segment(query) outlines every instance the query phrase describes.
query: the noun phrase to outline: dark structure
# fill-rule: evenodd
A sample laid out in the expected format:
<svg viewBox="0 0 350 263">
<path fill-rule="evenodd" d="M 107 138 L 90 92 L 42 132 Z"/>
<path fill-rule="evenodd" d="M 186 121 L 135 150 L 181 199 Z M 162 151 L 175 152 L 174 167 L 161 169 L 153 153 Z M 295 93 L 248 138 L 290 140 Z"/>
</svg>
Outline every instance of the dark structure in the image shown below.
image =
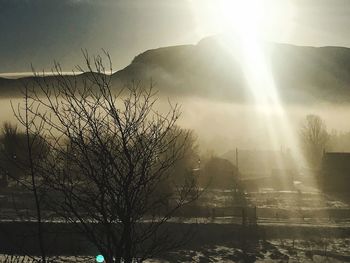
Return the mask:
<svg viewBox="0 0 350 263">
<path fill-rule="evenodd" d="M 350 153 L 338 152 L 325 152 L 323 156 L 321 174 L 319 182 L 321 189 L 326 192 L 333 193 L 345 193 L 349 191 L 350 173 Z"/>
<path fill-rule="evenodd" d="M 6 188 L 8 185 L 8 174 L 6 173 L 4 174 L 0 174 L 0 188 Z"/>
</svg>

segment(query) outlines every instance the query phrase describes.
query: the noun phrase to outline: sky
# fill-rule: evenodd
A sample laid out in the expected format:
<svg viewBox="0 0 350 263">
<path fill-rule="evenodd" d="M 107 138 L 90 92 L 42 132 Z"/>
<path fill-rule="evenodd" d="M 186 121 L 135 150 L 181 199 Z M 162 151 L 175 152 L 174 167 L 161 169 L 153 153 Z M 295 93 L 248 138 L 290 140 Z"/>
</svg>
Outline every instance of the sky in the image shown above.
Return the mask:
<svg viewBox="0 0 350 263">
<path fill-rule="evenodd" d="M 221 17 L 216 10 L 219 0 L 36 0 L 0 0 L 0 73 L 21 72 L 29 72 L 31 63 L 38 70 L 50 70 L 54 60 L 61 63 L 64 71 L 69 71 L 82 62 L 81 49 L 86 49 L 92 54 L 100 53 L 103 48 L 110 53 L 113 60 L 114 69 L 118 70 L 128 65 L 136 55 L 146 50 L 166 46 L 186 44 L 195 44 L 201 39 L 207 36 L 222 33 L 222 23 L 218 21 Z M 270 27 L 262 29 L 266 40 L 300 45 L 321 46 L 343 46 L 350 47 L 350 0 L 259 0 L 265 4 L 276 9 L 278 14 L 268 14 Z M 229 17 L 231 13 L 230 8 L 234 9 L 234 5 L 227 5 Z M 238 2 L 244 0 L 231 0 Z"/>
</svg>

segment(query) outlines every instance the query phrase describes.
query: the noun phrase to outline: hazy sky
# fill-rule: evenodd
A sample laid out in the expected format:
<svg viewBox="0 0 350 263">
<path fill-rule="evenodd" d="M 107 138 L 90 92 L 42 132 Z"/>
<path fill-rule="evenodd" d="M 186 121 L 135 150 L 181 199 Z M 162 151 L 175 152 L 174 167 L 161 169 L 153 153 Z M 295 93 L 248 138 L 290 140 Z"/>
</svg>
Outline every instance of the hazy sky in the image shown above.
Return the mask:
<svg viewBox="0 0 350 263">
<path fill-rule="evenodd" d="M 207 35 L 218 33 L 219 29 L 211 20 L 213 11 L 218 0 L 44 0 L 0 0 L 0 73 L 9 72 L 21 72 L 30 71 L 30 62 L 38 69 L 49 69 L 54 59 L 62 63 L 64 70 L 71 70 L 74 65 L 80 62 L 81 55 L 80 48 L 86 48 L 92 53 L 97 53 L 102 47 L 111 53 L 116 69 L 126 66 L 137 54 L 148 49 L 163 46 L 182 44 L 194 44 Z M 318 46 L 331 45 L 350 46 L 350 0 L 278 0 L 278 3 L 288 3 L 279 10 L 281 18 L 288 17 L 289 27 L 268 35 L 269 40 L 305 45 L 314 45 Z M 281 24 L 279 20 L 275 24 Z"/>
</svg>

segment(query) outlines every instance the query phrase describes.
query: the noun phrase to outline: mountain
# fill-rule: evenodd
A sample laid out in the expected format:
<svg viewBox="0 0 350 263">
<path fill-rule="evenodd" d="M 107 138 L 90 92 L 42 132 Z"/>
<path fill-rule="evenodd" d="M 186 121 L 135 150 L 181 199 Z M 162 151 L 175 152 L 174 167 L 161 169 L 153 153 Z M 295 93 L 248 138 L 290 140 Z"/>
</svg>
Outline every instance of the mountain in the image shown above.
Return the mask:
<svg viewBox="0 0 350 263">
<path fill-rule="evenodd" d="M 231 55 L 229 51 L 224 49 L 213 39 L 204 39 L 196 45 L 189 45 L 161 48 L 147 51 L 135 57 L 131 64 L 122 70 L 115 73 L 114 78 L 118 81 L 124 83 L 131 79 L 142 80 L 148 82 L 152 79 L 156 84 L 157 88 L 171 95 L 186 95 L 201 96 L 220 99 L 242 100 L 245 94 L 243 73 L 237 57 Z"/>
<path fill-rule="evenodd" d="M 135 57 L 127 67 L 113 74 L 113 85 L 117 88 L 133 80 L 141 81 L 146 86 L 152 81 L 156 84 L 156 88 L 164 95 L 195 96 L 205 97 L 217 100 L 222 100 L 240 102 L 250 101 L 253 97 L 247 84 L 247 78 L 251 77 L 244 73 L 242 64 L 243 58 L 236 43 L 226 42 L 220 38 L 212 37 L 203 39 L 196 45 L 186 45 L 160 48 L 147 51 Z M 283 101 L 294 103 L 309 103 L 321 101 L 334 102 L 350 102 L 350 49 L 342 47 L 309 47 L 272 43 L 265 43 L 264 48 L 266 60 L 271 71 L 279 95 Z M 16 79 L 8 79 L 0 78 L 0 96 L 15 96 L 24 81 L 32 81 L 32 78 Z M 261 69 L 256 68 L 257 75 Z M 80 74 L 79 78 L 85 76 Z M 264 87 L 260 87 L 263 92 Z"/>
<path fill-rule="evenodd" d="M 115 78 L 124 82 L 130 79 L 146 80 L 152 78 L 158 82 L 158 88 L 163 89 L 170 93 L 202 96 L 239 102 L 251 99 L 251 94 L 247 86 L 242 64 L 243 59 L 238 47 L 233 43 L 228 44 L 215 38 L 206 38 L 194 46 L 190 45 L 185 46 L 169 47 L 146 51 L 135 58 L 130 65 L 115 74 Z M 264 46 L 267 61 L 280 96 L 284 101 L 298 103 L 319 101 L 344 102 L 350 102 L 350 49 L 341 47 L 307 47 L 284 44 L 269 43 Z M 257 74 L 260 69 L 256 68 Z"/>
</svg>

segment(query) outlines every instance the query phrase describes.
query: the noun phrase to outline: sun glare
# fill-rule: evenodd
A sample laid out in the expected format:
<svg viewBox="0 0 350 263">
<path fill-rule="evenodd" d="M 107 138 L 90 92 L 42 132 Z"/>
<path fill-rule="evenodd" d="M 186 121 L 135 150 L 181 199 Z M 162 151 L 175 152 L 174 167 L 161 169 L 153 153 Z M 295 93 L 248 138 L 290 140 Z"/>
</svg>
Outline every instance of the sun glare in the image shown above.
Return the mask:
<svg viewBox="0 0 350 263">
<path fill-rule="evenodd" d="M 263 7 L 258 0 L 248 0 L 244 1 L 238 0 L 220 0 L 219 3 L 219 11 L 220 19 L 222 19 L 222 26 L 225 31 L 232 31 L 241 35 L 245 35 L 246 36 L 256 34 L 258 33 L 259 24 L 263 23 L 264 17 Z"/>
<path fill-rule="evenodd" d="M 219 0 L 214 2 L 209 0 L 205 2 L 204 7 L 212 7 L 215 12 L 205 12 L 206 19 L 202 19 L 204 26 L 209 24 L 220 28 L 219 33 L 225 34 L 224 48 L 233 54 L 238 52 L 248 88 L 253 96 L 256 112 L 268 125 L 269 142 L 272 148 L 279 149 L 282 143 L 278 138 L 277 130 L 282 131 L 289 145 L 295 145 L 294 149 L 291 149 L 299 164 L 304 165 L 305 161 L 300 159 L 302 155 L 299 150 L 297 137 L 294 133 L 279 97 L 273 74 L 270 68 L 269 62 L 266 56 L 263 42 L 270 36 L 280 36 L 282 33 L 287 35 L 293 16 L 293 10 L 288 1 L 264 0 Z M 277 116 L 277 124 L 272 119 L 276 120 Z"/>
<path fill-rule="evenodd" d="M 267 8 L 263 6 L 263 1 L 255 0 L 221 0 L 219 3 L 219 8 L 223 25 L 225 26 L 226 35 L 228 36 L 228 41 L 225 46 L 230 50 L 231 43 L 238 43 L 242 66 L 247 83 L 255 99 L 255 105 L 264 108 L 268 106 L 273 108 L 276 112 L 281 113 L 282 109 L 280 104 L 278 95 L 273 76 L 269 68 L 269 63 L 265 57 L 260 34 L 261 30 L 264 26 L 265 17 Z"/>
<path fill-rule="evenodd" d="M 225 33 L 259 37 L 263 39 L 275 41 L 286 41 L 294 26 L 295 14 L 295 9 L 293 4 L 288 0 L 202 0 L 189 0 L 192 6 L 193 13 L 197 22 L 197 29 L 198 35 L 210 35 L 220 33 Z"/>
</svg>

